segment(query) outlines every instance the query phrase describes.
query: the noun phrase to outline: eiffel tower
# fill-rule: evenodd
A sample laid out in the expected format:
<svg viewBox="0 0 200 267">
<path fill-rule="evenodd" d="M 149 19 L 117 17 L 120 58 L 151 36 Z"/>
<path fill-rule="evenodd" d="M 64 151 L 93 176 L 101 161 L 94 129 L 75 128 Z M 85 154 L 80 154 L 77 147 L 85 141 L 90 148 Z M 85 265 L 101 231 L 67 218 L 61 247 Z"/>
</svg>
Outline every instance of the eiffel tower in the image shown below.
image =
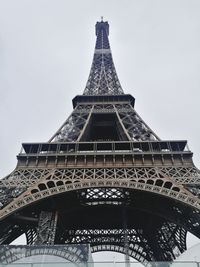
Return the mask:
<svg viewBox="0 0 200 267">
<path fill-rule="evenodd" d="M 102 20 L 96 23 L 96 43 L 92 65 L 87 83 L 83 94 L 75 96 L 73 100 L 73 110 L 71 114 L 49 141 L 45 143 L 23 143 L 21 151 L 17 157 L 18 161 L 15 169 L 11 174 L 0 180 L 0 244 L 5 245 L 9 244 L 22 234 L 26 235 L 27 245 L 59 245 L 90 244 L 92 252 L 105 251 L 112 251 L 124 253 L 145 264 L 151 261 L 172 261 L 181 253 L 186 250 L 186 234 L 189 232 L 200 238 L 200 172 L 194 165 L 192 159 L 193 153 L 188 149 L 186 140 L 161 140 L 136 112 L 134 108 L 135 98 L 129 94 L 124 93 L 119 81 L 113 62 L 109 41 L 109 23 Z"/>
</svg>

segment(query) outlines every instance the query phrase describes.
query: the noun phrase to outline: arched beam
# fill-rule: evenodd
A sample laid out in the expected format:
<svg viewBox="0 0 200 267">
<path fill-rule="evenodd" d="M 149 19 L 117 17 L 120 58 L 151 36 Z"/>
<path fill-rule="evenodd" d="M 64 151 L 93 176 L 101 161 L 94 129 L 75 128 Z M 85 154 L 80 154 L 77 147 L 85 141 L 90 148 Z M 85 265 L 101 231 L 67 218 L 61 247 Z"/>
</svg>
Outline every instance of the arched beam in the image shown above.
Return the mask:
<svg viewBox="0 0 200 267">
<path fill-rule="evenodd" d="M 5 245 L 0 247 L 0 258 L 1 262 L 5 264 L 12 263 L 23 258 L 26 258 L 31 256 L 42 255 L 51 255 L 55 256 L 60 257 L 66 260 L 74 263 L 83 262 L 88 260 L 89 247 L 87 245 L 81 244 L 77 244 L 79 245 L 69 245 L 61 246 L 63 245 L 43 246 L 21 246 L 19 245 L 15 246 L 9 245 Z M 77 266 L 79 266 L 78 263 Z"/>
<path fill-rule="evenodd" d="M 196 197 L 193 196 L 190 192 L 179 185 L 175 184 L 171 181 L 165 181 L 160 184 L 155 182 L 161 180 L 156 178 L 153 184 L 149 182 L 153 179 L 137 179 L 133 177 L 133 180 L 125 179 L 91 179 L 71 182 L 67 181 L 59 180 L 45 180 L 38 182 L 38 184 L 30 187 L 23 193 L 17 197 L 10 203 L 3 208 L 0 212 L 0 221 L 15 212 L 25 207 L 45 198 L 60 194 L 83 189 L 86 188 L 105 187 L 120 188 L 124 188 L 138 190 L 142 191 L 149 192 L 173 199 L 185 205 L 189 206 L 194 209 L 200 210 L 200 200 Z"/>
</svg>

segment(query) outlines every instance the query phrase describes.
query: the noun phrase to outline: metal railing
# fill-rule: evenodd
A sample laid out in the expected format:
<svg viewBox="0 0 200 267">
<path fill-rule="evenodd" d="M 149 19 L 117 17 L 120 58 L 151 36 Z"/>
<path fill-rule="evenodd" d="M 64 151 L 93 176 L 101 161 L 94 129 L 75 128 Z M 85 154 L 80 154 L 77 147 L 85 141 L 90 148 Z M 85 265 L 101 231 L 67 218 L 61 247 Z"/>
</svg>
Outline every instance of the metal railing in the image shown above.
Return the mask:
<svg viewBox="0 0 200 267">
<path fill-rule="evenodd" d="M 173 141 L 145 141 L 137 142 L 129 141 L 131 142 L 125 141 L 107 141 L 103 141 L 89 142 L 67 142 L 61 143 L 63 142 L 55 143 L 22 143 L 22 149 L 19 155 L 36 155 L 34 154 L 41 155 L 54 154 L 58 155 L 63 154 L 70 154 L 89 153 L 94 154 L 103 152 L 106 153 L 135 153 L 133 154 L 142 153 L 161 153 L 165 154 L 169 153 L 185 153 L 190 151 L 185 140 Z"/>
</svg>

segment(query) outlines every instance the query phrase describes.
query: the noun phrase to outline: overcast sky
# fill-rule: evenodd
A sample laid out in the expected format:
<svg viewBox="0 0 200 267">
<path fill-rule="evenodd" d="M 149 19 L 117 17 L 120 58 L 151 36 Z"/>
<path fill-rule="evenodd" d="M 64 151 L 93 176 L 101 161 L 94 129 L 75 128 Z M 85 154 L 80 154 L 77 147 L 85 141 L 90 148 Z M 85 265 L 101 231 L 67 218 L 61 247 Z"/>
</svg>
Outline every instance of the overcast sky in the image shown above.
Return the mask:
<svg viewBox="0 0 200 267">
<path fill-rule="evenodd" d="M 72 110 L 71 100 L 75 95 L 83 92 L 88 77 L 93 55 L 95 40 L 94 24 L 102 16 L 110 23 L 110 42 L 117 73 L 125 93 L 131 93 L 136 99 L 136 110 L 145 121 L 157 134 L 162 139 L 187 139 L 190 147 L 194 154 L 195 164 L 200 168 L 200 122 L 199 118 L 200 106 L 200 0 L 194 0 L 72 0 L 0 0 L 0 123 L 1 127 L 0 136 L 0 177 L 4 176 L 13 170 L 16 164 L 16 155 L 19 151 L 22 142 L 38 142 L 47 141 L 60 126 Z"/>
</svg>

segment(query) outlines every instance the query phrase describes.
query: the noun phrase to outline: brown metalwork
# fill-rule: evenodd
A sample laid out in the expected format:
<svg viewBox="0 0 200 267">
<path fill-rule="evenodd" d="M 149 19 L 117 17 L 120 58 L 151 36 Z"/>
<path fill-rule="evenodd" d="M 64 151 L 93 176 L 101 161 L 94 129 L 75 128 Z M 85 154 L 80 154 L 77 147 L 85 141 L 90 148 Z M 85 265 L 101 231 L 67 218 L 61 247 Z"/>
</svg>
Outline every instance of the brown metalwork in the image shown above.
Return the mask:
<svg viewBox="0 0 200 267">
<path fill-rule="evenodd" d="M 27 244 L 90 244 L 92 252 L 108 250 L 125 253 L 144 263 L 151 261 L 171 261 L 186 249 L 186 235 L 188 231 L 200 238 L 200 172 L 194 165 L 192 158 L 192 153 L 187 146 L 187 141 L 183 140 L 175 141 L 161 140 L 141 118 L 134 109 L 135 100 L 132 96 L 124 94 L 118 79 L 112 58 L 108 37 L 109 29 L 108 23 L 102 21 L 97 23 L 96 28 L 97 39 L 92 66 L 86 87 L 83 95 L 77 96 L 73 99 L 74 110 L 70 116 L 47 143 L 24 143 L 20 152 L 16 169 L 9 175 L 0 181 L 0 244 L 8 244 L 25 232 L 27 239 Z"/>
</svg>

